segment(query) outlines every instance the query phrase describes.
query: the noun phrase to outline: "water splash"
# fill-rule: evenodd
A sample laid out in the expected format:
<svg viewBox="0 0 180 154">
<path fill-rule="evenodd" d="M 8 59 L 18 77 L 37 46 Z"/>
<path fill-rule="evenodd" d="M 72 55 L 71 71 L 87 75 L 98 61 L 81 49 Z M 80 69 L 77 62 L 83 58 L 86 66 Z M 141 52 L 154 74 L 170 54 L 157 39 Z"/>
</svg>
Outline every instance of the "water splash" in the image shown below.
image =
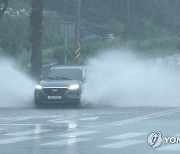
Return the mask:
<svg viewBox="0 0 180 154">
<path fill-rule="evenodd" d="M 3 108 L 19 108 L 32 107 L 33 105 L 33 95 L 34 85 L 35 83 L 26 75 L 18 70 L 14 62 L 10 60 L 4 59 L 0 59 L 0 107 Z"/>
<path fill-rule="evenodd" d="M 91 72 L 83 88 L 82 99 L 83 104 L 101 105 L 126 106 L 154 106 L 165 107 L 180 106 L 180 73 L 174 72 L 162 67 L 158 67 L 152 63 L 148 61 L 141 61 L 134 58 L 133 54 L 121 51 L 110 51 L 102 53 L 95 58 L 89 60 L 87 64 L 91 70 Z"/>
</svg>

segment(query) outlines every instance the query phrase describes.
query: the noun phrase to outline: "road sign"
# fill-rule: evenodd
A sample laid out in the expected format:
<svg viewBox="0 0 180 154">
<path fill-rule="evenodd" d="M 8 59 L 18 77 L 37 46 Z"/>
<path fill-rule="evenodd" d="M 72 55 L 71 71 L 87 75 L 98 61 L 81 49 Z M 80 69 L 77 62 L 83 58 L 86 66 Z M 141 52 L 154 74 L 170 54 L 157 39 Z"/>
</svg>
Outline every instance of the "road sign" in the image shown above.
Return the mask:
<svg viewBox="0 0 180 154">
<path fill-rule="evenodd" d="M 65 39 L 65 47 L 66 47 L 65 51 L 64 60 L 64 64 L 67 65 L 67 51 L 68 53 L 67 49 L 68 39 L 73 38 L 74 38 L 74 23 L 70 22 L 61 21 L 60 24 L 60 29 L 61 27 L 60 32 L 60 36 Z"/>
<path fill-rule="evenodd" d="M 74 38 L 74 23 L 70 22 L 66 22 L 62 21 L 60 23 L 60 29 L 61 27 L 60 32 L 60 36 L 63 38 L 68 38 L 66 39 Z"/>
</svg>

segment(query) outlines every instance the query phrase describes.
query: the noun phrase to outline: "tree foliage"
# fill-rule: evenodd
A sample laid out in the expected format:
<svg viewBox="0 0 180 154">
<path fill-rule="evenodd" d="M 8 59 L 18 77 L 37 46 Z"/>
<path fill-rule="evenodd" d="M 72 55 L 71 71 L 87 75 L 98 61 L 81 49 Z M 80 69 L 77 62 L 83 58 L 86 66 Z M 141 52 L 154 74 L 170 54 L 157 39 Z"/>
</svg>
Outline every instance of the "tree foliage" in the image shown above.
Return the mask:
<svg viewBox="0 0 180 154">
<path fill-rule="evenodd" d="M 128 39 L 130 47 L 141 52 L 156 55 L 152 52 L 157 52 L 157 50 L 161 50 L 160 54 L 167 49 L 167 51 L 175 51 L 179 50 L 180 46 L 179 38 L 180 34 L 180 0 L 101 0 L 82 0 L 81 3 L 81 46 L 82 48 L 81 53 L 82 57 L 87 57 L 98 51 L 107 48 L 111 48 L 114 46 L 120 46 L 124 47 L 124 32 L 128 29 Z M 39 59 L 34 61 L 38 61 L 36 65 L 32 66 L 36 69 L 41 69 L 34 66 L 39 65 L 41 68 L 41 52 L 39 52 L 42 48 L 42 63 L 46 64 L 55 61 L 61 64 L 63 59 L 64 48 L 64 39 L 60 37 L 60 21 L 65 21 L 76 22 L 76 4 L 77 0 L 44 0 L 44 10 L 40 18 L 34 14 L 35 20 L 30 22 L 29 23 L 29 18 L 31 11 L 31 2 L 36 1 L 34 0 L 9 0 L 9 5 L 0 21 L 0 55 L 5 54 L 12 56 L 23 62 L 24 65 L 28 65 L 31 60 L 30 54 L 32 49 L 29 37 L 31 34 L 31 40 L 34 45 L 41 45 L 35 50 L 33 46 L 33 51 L 37 50 Z M 74 53 L 74 40 L 70 39 L 68 41 L 68 57 L 71 62 L 73 61 Z M 113 42 L 106 39 L 108 33 L 113 33 L 116 39 Z M 130 1 L 129 8 L 128 27 L 126 30 L 127 16 L 127 2 Z M 88 40 L 92 35 L 101 38 L 100 40 L 96 39 Z M 43 0 L 37 0 L 36 3 L 39 3 Z M 31 32 L 35 32 L 33 37 Z M 35 28 L 36 32 L 31 30 Z M 39 34 L 40 38 L 35 36 Z M 42 42 L 39 40 L 42 36 Z M 40 71 L 35 73 L 40 74 Z M 42 25 L 41 22 L 43 16 Z M 37 56 L 31 56 L 35 58 Z"/>
<path fill-rule="evenodd" d="M 0 15 L 2 15 L 6 10 L 8 6 L 8 0 L 0 0 Z"/>
<path fill-rule="evenodd" d="M 176 11 L 177 19 L 180 18 L 180 9 L 178 9 L 180 6 L 180 2 L 177 0 L 130 0 L 129 28 L 130 38 L 134 39 L 135 38 L 141 39 L 153 37 L 157 37 L 162 35 L 166 35 L 167 33 L 171 33 L 172 28 L 173 16 L 174 5 L 174 1 L 177 1 L 176 6 Z M 109 33 L 113 31 L 118 36 L 122 36 L 124 31 L 119 31 L 111 27 L 118 22 L 119 24 L 126 25 L 127 11 L 126 7 L 128 0 L 83 0 L 81 9 L 82 15 L 82 26 L 85 26 L 88 31 L 104 36 L 102 35 Z M 74 0 L 61 0 L 63 1 L 55 0 L 53 2 L 50 0 L 45 0 L 45 4 L 46 8 L 52 10 L 56 10 L 59 14 L 63 16 L 63 14 L 68 15 L 64 18 L 69 19 L 71 16 L 71 20 L 73 19 L 75 4 Z M 180 25 L 180 21 L 178 20 L 176 30 L 177 29 L 179 35 L 179 30 L 178 26 Z M 149 30 L 151 32 L 144 33 L 144 32 Z"/>
</svg>

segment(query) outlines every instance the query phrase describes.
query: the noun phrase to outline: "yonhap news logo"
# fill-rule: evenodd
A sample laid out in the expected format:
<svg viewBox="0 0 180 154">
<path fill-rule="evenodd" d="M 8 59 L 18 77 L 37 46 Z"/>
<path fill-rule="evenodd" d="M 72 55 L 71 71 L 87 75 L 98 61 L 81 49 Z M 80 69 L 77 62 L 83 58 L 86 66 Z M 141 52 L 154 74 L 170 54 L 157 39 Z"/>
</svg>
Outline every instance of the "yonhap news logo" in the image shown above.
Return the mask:
<svg viewBox="0 0 180 154">
<path fill-rule="evenodd" d="M 154 148 L 158 147 L 162 144 L 162 140 L 163 141 L 161 132 L 151 132 L 153 133 L 149 134 L 148 139 L 148 143 L 150 146 L 150 147 Z"/>
<path fill-rule="evenodd" d="M 169 144 L 180 144 L 180 136 L 173 136 L 175 137 L 169 136 L 163 137 L 162 133 L 160 132 L 153 132 L 149 134 L 147 140 L 149 146 L 154 149 L 155 148 L 159 147 L 162 143 Z"/>
</svg>

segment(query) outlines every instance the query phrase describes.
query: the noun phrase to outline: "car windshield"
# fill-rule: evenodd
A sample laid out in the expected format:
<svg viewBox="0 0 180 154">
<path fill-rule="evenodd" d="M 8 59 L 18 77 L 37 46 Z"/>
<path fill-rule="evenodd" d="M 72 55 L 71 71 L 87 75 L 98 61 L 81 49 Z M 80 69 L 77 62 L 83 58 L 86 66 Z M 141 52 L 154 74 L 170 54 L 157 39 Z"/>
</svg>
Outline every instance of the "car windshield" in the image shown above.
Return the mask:
<svg viewBox="0 0 180 154">
<path fill-rule="evenodd" d="M 46 77 L 47 78 L 51 79 L 64 80 L 82 80 L 82 71 L 79 69 L 52 69 L 54 70 L 49 71 Z"/>
</svg>

